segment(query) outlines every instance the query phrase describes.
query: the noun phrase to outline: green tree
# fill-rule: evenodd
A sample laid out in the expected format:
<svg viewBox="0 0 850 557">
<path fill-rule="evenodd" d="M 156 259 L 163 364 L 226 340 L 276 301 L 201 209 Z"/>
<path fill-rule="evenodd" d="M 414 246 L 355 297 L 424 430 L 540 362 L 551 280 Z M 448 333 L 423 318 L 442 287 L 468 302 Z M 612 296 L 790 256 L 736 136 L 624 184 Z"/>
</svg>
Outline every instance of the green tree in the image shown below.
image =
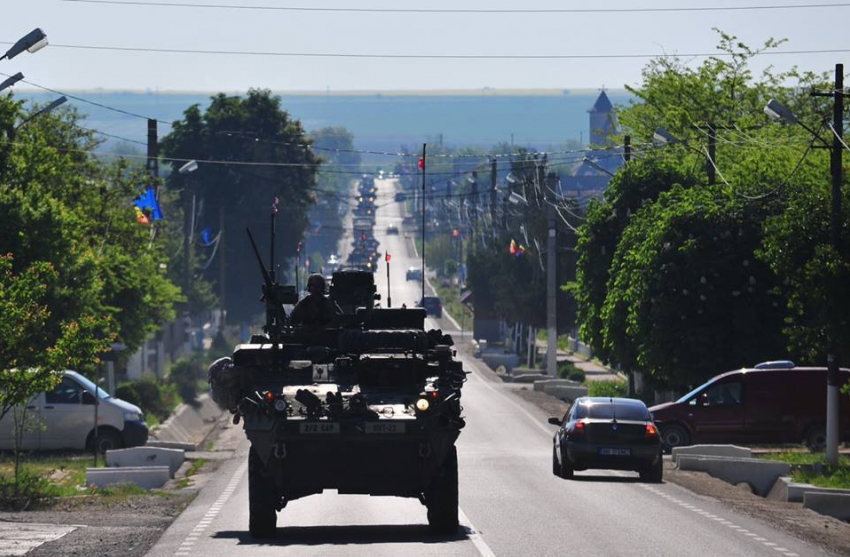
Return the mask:
<svg viewBox="0 0 850 557">
<path fill-rule="evenodd" d="M 203 202 L 203 212 L 197 215 L 197 234 L 207 226 L 219 230 L 220 209 L 224 211 L 225 241 L 219 248 L 226 256 L 227 312 L 237 320 L 246 320 L 260 312 L 259 298 L 260 278 L 255 259 L 244 234 L 245 226 L 253 228 L 262 254 L 267 254 L 269 216 L 274 199 L 278 198 L 277 239 L 277 263 L 283 263 L 284 258 L 292 258 L 308 224 L 307 210 L 315 201 L 313 189 L 320 160 L 307 146 L 310 142 L 299 121 L 291 118 L 281 106 L 280 99 L 266 90 L 251 89 L 244 97 L 219 94 L 214 96 L 209 107 L 203 113 L 197 104 L 185 110 L 183 120 L 174 122 L 172 132 L 162 139 L 162 154 L 172 158 L 198 161 L 200 165 L 196 172 L 184 175 L 172 171 L 167 183 L 173 190 L 182 190 L 183 201 L 190 205 L 192 195 Z M 211 281 L 217 281 L 218 268 L 210 268 L 205 272 Z M 205 160 L 234 161 L 234 164 L 204 164 Z M 175 271 L 183 266 L 178 263 L 171 263 Z M 236 162 L 257 163 L 252 165 L 236 164 Z M 174 162 L 175 169 L 184 163 Z"/>
</svg>

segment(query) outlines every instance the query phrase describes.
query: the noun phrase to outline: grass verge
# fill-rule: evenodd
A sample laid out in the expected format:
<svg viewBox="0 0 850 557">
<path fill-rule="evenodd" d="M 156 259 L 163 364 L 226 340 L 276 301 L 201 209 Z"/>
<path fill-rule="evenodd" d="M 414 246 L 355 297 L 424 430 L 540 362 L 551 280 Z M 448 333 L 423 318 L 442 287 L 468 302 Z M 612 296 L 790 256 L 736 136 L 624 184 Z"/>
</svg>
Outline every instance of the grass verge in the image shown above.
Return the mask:
<svg viewBox="0 0 850 557">
<path fill-rule="evenodd" d="M 839 465 L 835 467 L 828 465 L 825 453 L 792 452 L 759 454 L 763 459 L 785 462 L 792 465 L 792 478 L 794 482 L 811 484 L 820 487 L 843 489 L 850 489 L 850 457 L 843 455 L 839 457 Z"/>
</svg>

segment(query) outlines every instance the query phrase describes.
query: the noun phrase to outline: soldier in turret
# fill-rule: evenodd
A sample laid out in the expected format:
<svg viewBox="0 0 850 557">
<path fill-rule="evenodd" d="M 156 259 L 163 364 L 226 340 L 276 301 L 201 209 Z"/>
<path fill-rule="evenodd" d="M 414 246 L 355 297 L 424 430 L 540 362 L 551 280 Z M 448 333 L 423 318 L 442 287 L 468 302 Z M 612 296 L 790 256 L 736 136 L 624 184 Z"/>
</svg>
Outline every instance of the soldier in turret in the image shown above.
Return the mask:
<svg viewBox="0 0 850 557">
<path fill-rule="evenodd" d="M 290 324 L 295 325 L 301 325 L 315 327 L 331 327 L 338 326 L 342 311 L 336 303 L 325 296 L 325 279 L 321 274 L 315 273 L 308 278 L 307 284 L 308 296 L 298 302 L 292 311 L 290 317 Z"/>
</svg>

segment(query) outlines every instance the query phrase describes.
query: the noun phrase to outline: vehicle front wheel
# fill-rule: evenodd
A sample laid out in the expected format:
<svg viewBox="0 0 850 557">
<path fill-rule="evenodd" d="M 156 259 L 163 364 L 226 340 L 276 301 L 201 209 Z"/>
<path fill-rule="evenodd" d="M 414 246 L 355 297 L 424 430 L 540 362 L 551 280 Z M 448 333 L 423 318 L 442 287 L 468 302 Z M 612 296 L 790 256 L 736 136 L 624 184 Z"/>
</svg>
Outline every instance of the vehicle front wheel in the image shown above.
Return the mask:
<svg viewBox="0 0 850 557">
<path fill-rule="evenodd" d="M 669 425 L 661 429 L 662 441 L 667 450 L 672 451 L 672 448 L 690 445 L 691 441 L 689 432 L 683 427 L 679 425 Z"/>
<path fill-rule="evenodd" d="M 120 433 L 111 429 L 104 429 L 101 427 L 98 433 L 93 434 L 93 443 L 96 448 L 98 453 L 103 454 L 109 450 L 121 449 L 123 445 L 123 440 Z"/>
<path fill-rule="evenodd" d="M 553 448 L 552 458 L 553 474 L 556 476 L 560 477 L 560 465 L 557 459 L 556 455 L 556 451 L 554 447 Z"/>
<path fill-rule="evenodd" d="M 657 462 L 653 465 L 647 467 L 639 471 L 641 481 L 652 483 L 661 483 L 663 479 L 663 460 L 659 454 Z"/>
<path fill-rule="evenodd" d="M 277 488 L 273 480 L 268 474 L 260 457 L 252 447 L 249 453 L 248 471 L 249 477 L 249 532 L 253 538 L 265 538 L 272 537 L 276 530 L 276 503 L 275 496 Z"/>
<path fill-rule="evenodd" d="M 434 533 L 442 535 L 451 535 L 457 533 L 459 527 L 458 512 L 458 467 L 456 447 L 452 446 L 443 463 L 439 474 L 426 494 L 427 516 L 430 528 Z"/>
</svg>

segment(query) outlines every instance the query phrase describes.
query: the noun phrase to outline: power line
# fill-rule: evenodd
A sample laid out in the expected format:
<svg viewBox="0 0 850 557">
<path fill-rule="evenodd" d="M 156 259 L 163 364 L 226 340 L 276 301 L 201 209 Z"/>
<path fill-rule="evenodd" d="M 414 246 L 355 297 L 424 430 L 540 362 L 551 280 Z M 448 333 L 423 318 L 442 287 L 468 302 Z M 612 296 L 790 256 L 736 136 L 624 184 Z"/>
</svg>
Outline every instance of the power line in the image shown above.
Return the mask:
<svg viewBox="0 0 850 557">
<path fill-rule="evenodd" d="M 176 2 L 163 2 L 159 1 L 147 2 L 132 0 L 61 0 L 67 2 L 97 4 L 161 7 L 199 8 L 208 9 L 228 9 L 303 12 L 317 12 L 423 14 L 423 13 L 442 14 L 554 14 L 641 13 L 690 12 L 785 10 L 839 8 L 850 7 L 850 3 L 830 3 L 775 5 L 718 6 L 673 7 L 599 8 L 527 8 L 509 9 L 487 8 L 457 8 L 453 9 L 431 8 L 387 8 L 327 7 L 242 5 L 224 4 L 207 4 Z"/>
<path fill-rule="evenodd" d="M 108 51 L 154 53 L 251 56 L 290 57 L 324 58 L 371 59 L 412 59 L 523 60 L 540 59 L 559 60 L 582 59 L 649 59 L 666 58 L 733 57 L 737 54 L 725 52 L 661 54 L 657 53 L 647 54 L 620 53 L 614 54 L 531 54 L 527 55 L 513 54 L 403 54 L 369 53 L 317 52 L 244 51 L 166 48 L 146 47 L 132 47 L 96 45 L 62 44 L 51 44 L 51 48 Z M 801 50 L 763 51 L 756 53 L 760 55 L 843 54 L 850 52 L 849 49 L 805 49 Z M 0 41 L 0 44 L 15 44 L 10 41 Z"/>
</svg>

